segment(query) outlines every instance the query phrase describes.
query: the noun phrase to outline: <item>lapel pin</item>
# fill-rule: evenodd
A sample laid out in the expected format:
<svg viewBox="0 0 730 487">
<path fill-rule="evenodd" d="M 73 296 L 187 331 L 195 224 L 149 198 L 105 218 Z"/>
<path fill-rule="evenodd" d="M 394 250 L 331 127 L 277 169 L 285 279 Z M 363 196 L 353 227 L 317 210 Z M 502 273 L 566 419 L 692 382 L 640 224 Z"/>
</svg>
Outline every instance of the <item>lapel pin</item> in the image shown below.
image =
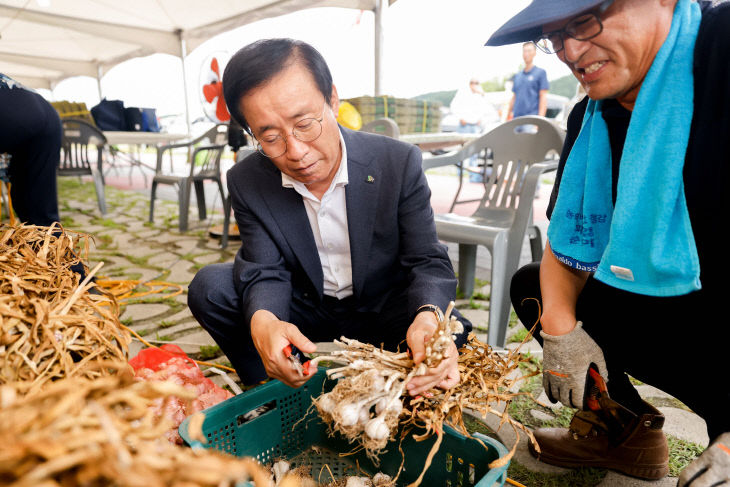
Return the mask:
<svg viewBox="0 0 730 487">
<path fill-rule="evenodd" d="M 366 180 L 368 183 L 372 183 L 376 180 L 375 179 L 372 175 L 368 175 Z"/>
</svg>

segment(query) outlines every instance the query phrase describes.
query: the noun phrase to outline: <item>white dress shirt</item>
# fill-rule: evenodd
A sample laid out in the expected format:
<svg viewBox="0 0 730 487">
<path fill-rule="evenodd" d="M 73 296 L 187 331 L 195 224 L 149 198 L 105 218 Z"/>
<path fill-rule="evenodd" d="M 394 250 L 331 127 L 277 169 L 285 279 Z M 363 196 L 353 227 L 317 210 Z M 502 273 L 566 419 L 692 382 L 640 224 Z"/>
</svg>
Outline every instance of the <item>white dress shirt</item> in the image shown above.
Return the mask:
<svg viewBox="0 0 730 487">
<path fill-rule="evenodd" d="M 322 268 L 324 279 L 324 294 L 341 299 L 353 295 L 352 282 L 352 268 L 346 206 L 346 198 L 345 187 L 348 183 L 347 159 L 346 148 L 341 133 L 340 142 L 342 149 L 342 156 L 338 170 L 330 186 L 322 197 L 321 201 L 314 196 L 304 184 L 290 177 L 282 172 L 282 186 L 286 188 L 292 188 L 301 195 L 310 224 L 317 248 Z"/>
</svg>

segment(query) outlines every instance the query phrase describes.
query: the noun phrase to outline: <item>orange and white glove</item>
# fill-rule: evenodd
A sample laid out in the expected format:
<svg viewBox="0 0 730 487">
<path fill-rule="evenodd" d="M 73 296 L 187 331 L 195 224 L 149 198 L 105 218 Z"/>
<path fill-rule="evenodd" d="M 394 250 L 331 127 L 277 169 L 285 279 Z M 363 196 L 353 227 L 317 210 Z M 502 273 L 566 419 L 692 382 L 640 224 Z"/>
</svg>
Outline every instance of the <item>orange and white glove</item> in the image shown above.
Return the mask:
<svg viewBox="0 0 730 487">
<path fill-rule="evenodd" d="M 730 431 L 720 435 L 700 456 L 687 466 L 681 474 L 678 481 L 677 487 L 707 487 L 725 485 L 730 485 Z"/>
<path fill-rule="evenodd" d="M 581 322 L 577 322 L 576 327 L 569 333 L 562 335 L 551 335 L 541 332 L 543 339 L 543 385 L 548 398 L 552 401 L 560 401 L 563 405 L 579 409 L 584 409 L 584 392 L 589 367 L 594 364 L 605 381 L 608 382 L 608 374 L 602 350 L 590 336 L 583 330 Z"/>
</svg>

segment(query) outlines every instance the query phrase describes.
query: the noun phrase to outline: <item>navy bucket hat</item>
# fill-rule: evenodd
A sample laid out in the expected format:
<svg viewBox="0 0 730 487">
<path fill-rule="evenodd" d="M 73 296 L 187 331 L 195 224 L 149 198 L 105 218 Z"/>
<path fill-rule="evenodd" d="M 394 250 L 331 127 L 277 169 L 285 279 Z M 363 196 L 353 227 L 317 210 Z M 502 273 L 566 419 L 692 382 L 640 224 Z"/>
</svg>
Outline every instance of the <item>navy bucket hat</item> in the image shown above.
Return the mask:
<svg viewBox="0 0 730 487">
<path fill-rule="evenodd" d="M 607 0 L 533 0 L 531 4 L 512 18 L 498 29 L 489 39 L 485 45 L 490 46 L 498 46 L 534 40 L 542 34 L 542 26 L 552 22 L 570 18 L 574 16 L 587 11 L 605 2 Z"/>
</svg>

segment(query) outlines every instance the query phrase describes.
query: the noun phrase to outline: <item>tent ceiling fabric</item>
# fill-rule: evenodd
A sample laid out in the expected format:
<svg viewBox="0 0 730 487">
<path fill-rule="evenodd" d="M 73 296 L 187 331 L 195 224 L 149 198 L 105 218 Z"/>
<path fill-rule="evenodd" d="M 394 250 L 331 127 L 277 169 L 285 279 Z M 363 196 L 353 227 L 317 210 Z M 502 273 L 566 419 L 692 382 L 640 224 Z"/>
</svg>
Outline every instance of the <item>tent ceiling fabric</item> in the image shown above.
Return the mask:
<svg viewBox="0 0 730 487">
<path fill-rule="evenodd" d="M 180 40 L 185 41 L 188 52 L 214 36 L 252 22 L 282 15 L 303 9 L 321 7 L 339 7 L 373 11 L 377 0 L 219 0 L 210 3 L 197 0 L 126 0 L 122 3 L 111 0 L 50 0 L 48 7 L 40 7 L 37 0 L 0 0 L 0 72 L 36 88 L 50 88 L 56 82 L 67 77 L 81 75 L 96 77 L 99 69 L 106 70 L 125 60 L 155 53 L 164 53 L 180 56 Z M 397 0 L 387 0 L 391 4 Z"/>
</svg>

